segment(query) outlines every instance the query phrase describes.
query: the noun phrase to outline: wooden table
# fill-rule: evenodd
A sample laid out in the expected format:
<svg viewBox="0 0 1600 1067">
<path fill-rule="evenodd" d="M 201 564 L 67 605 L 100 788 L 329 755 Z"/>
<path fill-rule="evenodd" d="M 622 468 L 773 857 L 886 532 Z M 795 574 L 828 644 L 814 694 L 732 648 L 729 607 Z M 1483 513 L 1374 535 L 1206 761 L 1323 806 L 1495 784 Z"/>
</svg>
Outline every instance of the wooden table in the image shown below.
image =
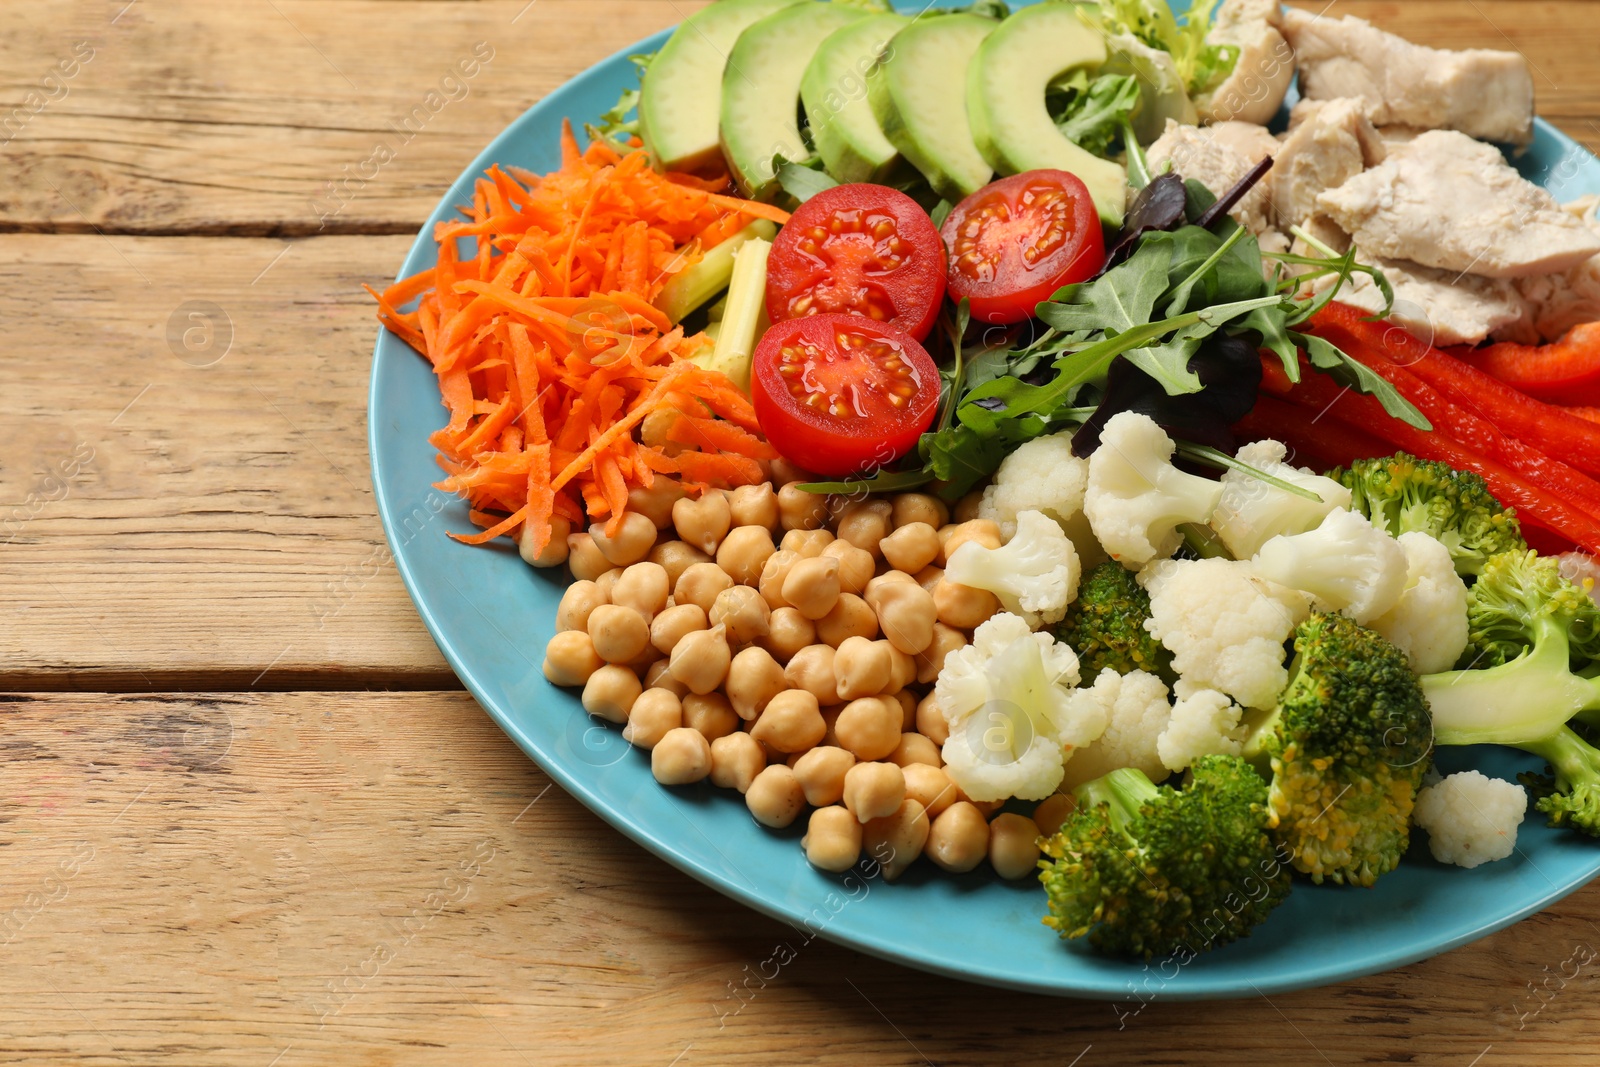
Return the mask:
<svg viewBox="0 0 1600 1067">
<path fill-rule="evenodd" d="M 364 416 L 374 318 L 359 283 L 389 279 L 422 220 L 465 161 L 531 102 L 597 60 L 699 7 L 693 0 L 9 0 L 0 11 L 0 320 L 7 325 L 0 407 L 0 782 L 0 1062 L 17 1063 L 323 1064 L 1078 1063 L 1591 1063 L 1600 891 L 1588 889 L 1518 926 L 1423 964 L 1322 990 L 1221 1004 L 1078 1003 L 998 992 L 902 969 L 817 941 L 735 1013 L 731 988 L 793 932 L 719 896 L 632 845 L 549 782 L 464 694 L 426 633 L 388 560 L 369 485 Z M 1593 60 L 1600 3 L 1493 0 L 1344 0 L 1339 6 L 1435 45 L 1517 47 L 1534 63 L 1542 114 L 1600 149 L 1600 75 Z M 393 161 L 361 172 L 381 135 L 438 89 L 446 100 Z M 472 79 L 446 82 L 458 60 L 493 50 Z"/>
</svg>

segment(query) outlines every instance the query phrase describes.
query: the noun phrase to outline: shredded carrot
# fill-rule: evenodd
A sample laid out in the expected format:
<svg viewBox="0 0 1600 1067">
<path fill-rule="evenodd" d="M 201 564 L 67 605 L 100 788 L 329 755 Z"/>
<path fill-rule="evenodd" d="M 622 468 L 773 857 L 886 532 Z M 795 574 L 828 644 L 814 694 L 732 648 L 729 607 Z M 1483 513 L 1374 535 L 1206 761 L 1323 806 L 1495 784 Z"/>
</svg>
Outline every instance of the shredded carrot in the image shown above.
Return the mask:
<svg viewBox="0 0 1600 1067">
<path fill-rule="evenodd" d="M 581 150 L 568 124 L 562 131 L 560 169 L 540 177 L 513 167 L 490 167 L 457 218 L 437 225 L 438 265 L 378 291 L 370 287 L 382 324 L 428 359 L 438 378 L 448 423 L 430 437 L 445 475 L 437 486 L 463 495 L 479 533 L 451 537 L 478 545 L 504 535 L 521 536 L 523 549 L 542 553 L 560 523 L 603 520 L 613 532 L 622 521 L 632 490 L 652 488 L 657 478 L 678 479 L 690 492 L 757 482 L 774 451 L 760 437 L 751 402 L 725 377 L 688 360 L 710 342 L 704 335 L 684 336 L 652 302 L 671 278 L 755 218 L 788 221 L 781 209 L 725 195 L 726 181 L 657 174 L 642 149 L 622 155 L 597 142 Z M 640 441 L 650 415 L 674 412 L 650 438 Z"/>
</svg>

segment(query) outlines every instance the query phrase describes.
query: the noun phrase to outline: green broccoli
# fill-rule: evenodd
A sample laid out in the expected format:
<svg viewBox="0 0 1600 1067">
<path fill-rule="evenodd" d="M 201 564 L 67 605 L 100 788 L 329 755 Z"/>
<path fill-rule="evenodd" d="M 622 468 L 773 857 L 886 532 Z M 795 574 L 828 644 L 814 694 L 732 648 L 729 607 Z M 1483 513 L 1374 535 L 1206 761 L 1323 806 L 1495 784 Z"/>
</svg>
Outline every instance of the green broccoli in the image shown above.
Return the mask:
<svg viewBox="0 0 1600 1067">
<path fill-rule="evenodd" d="M 1274 710 L 1251 718 L 1243 754 L 1269 779 L 1273 829 L 1297 868 L 1314 879 L 1367 886 L 1395 867 L 1409 844 L 1409 825 L 1416 792 L 1430 761 L 1432 737 L 1426 700 L 1404 653 L 1379 635 L 1341 615 L 1313 613 L 1295 632 L 1290 679 Z"/>
<path fill-rule="evenodd" d="M 1584 590 L 1560 576 L 1558 560 L 1529 551 L 1499 554 L 1488 560 L 1469 593 L 1469 628 L 1481 660 L 1494 665 L 1425 676 L 1421 684 L 1432 708 L 1435 738 L 1440 745 L 1497 744 L 1519 748 L 1546 759 L 1555 776 L 1536 803 L 1552 825 L 1570 825 L 1590 835 L 1600 836 L 1600 752 L 1569 725 L 1573 720 L 1592 726 L 1600 721 L 1600 611 Z"/>
<path fill-rule="evenodd" d="M 1402 452 L 1388 457 L 1357 460 L 1349 468 L 1330 471 L 1328 476 L 1352 490 L 1351 510 L 1361 512 L 1394 535 L 1414 531 L 1426 532 L 1448 546 L 1459 574 L 1479 574 L 1486 560 L 1494 554 L 1527 548 L 1513 510 L 1504 509 L 1478 473 L 1457 470 L 1442 462 L 1422 460 Z"/>
<path fill-rule="evenodd" d="M 1074 793 L 1080 805 L 1055 835 L 1040 844 L 1052 861 L 1040 862 L 1050 913 L 1043 921 L 1067 939 L 1085 937 L 1100 950 L 1148 957 L 1186 950 L 1192 954 L 1245 936 L 1286 898 L 1291 880 L 1267 830 L 1267 785 L 1245 761 L 1229 756 L 1205 756 L 1194 762 L 1187 788 L 1158 787 L 1139 769 L 1120 769 L 1082 785 Z"/>
<path fill-rule="evenodd" d="M 1123 675 L 1139 669 L 1172 680 L 1171 654 L 1143 625 L 1151 618 L 1150 598 L 1131 572 L 1113 560 L 1095 567 L 1083 578 L 1078 596 L 1056 629 L 1057 637 L 1078 653 L 1083 684 L 1088 686 L 1102 669 L 1111 669 Z"/>
</svg>

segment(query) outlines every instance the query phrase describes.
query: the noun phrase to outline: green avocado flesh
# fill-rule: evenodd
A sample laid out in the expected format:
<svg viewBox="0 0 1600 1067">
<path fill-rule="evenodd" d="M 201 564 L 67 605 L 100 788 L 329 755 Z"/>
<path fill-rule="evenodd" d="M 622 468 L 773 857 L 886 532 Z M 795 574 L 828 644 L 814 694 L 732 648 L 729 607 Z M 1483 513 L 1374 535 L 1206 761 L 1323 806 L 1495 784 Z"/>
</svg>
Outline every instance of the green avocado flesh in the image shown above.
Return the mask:
<svg viewBox="0 0 1600 1067">
<path fill-rule="evenodd" d="M 1061 134 L 1046 109 L 1046 88 L 1055 80 L 1080 68 L 1094 72 L 1106 62 L 1107 50 L 1101 35 L 1078 19 L 1076 3 L 1044 3 L 1016 11 L 985 39 L 967 70 L 967 110 L 976 144 L 989 165 L 1005 175 L 1046 168 L 1072 172 L 1088 187 L 1103 222 L 1119 226 L 1125 206 L 1126 176 L 1122 166 L 1084 151 Z"/>
<path fill-rule="evenodd" d="M 968 122 L 964 73 L 983 41 L 999 23 L 976 15 L 958 13 L 921 17 L 894 37 L 888 52 L 869 78 L 869 96 L 875 116 L 888 140 L 920 171 L 939 195 L 954 203 L 987 184 L 994 171 L 979 152 Z"/>
<path fill-rule="evenodd" d="M 893 173 L 901 154 L 885 136 L 867 97 L 867 77 L 897 33 L 912 21 L 903 15 L 885 14 L 861 19 L 834 32 L 821 44 L 805 72 L 801 85 L 801 97 L 812 139 L 828 174 L 842 183 L 882 181 Z"/>
<path fill-rule="evenodd" d="M 721 167 L 719 125 L 725 60 L 744 30 L 759 20 L 783 8 L 808 4 L 811 0 L 719 0 L 685 20 L 656 55 L 644 77 L 638 108 L 643 141 L 663 169 L 691 171 Z"/>
</svg>

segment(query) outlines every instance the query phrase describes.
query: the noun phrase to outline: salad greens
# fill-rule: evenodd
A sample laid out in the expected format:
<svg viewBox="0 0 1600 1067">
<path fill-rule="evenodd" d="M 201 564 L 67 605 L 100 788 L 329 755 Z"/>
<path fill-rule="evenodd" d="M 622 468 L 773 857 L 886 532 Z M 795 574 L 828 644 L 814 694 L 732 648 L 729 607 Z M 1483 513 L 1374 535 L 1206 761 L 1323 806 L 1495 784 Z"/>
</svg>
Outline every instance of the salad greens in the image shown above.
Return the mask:
<svg viewBox="0 0 1600 1067">
<path fill-rule="evenodd" d="M 1096 155 L 1107 156 L 1140 102 L 1140 90 L 1137 78 L 1131 74 L 1103 74 L 1091 80 L 1087 71 L 1080 68 L 1064 79 L 1051 86 L 1046 97 L 1047 108 L 1061 133 L 1080 147 Z"/>
<path fill-rule="evenodd" d="M 1190 7 L 1184 22 L 1180 24 L 1165 0 L 1101 0 L 1098 6 L 1087 5 L 1080 9 L 1083 19 L 1108 38 L 1120 35 L 1129 36 L 1152 48 L 1171 55 L 1177 73 L 1191 98 L 1217 85 L 1232 72 L 1239 54 L 1238 46 L 1208 43 L 1206 37 L 1212 27 L 1212 14 L 1219 0 L 1197 0 Z"/>
</svg>

